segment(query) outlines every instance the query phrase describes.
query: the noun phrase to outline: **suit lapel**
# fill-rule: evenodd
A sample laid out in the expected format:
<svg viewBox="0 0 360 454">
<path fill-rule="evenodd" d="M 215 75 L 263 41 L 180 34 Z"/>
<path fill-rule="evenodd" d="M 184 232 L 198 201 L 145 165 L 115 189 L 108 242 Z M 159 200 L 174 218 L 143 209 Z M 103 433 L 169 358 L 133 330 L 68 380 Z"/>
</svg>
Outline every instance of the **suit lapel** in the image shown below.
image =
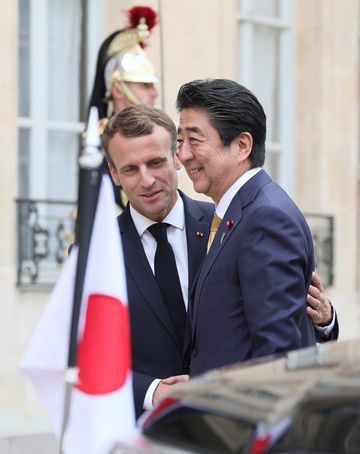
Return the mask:
<svg viewBox="0 0 360 454">
<path fill-rule="evenodd" d="M 184 358 L 187 358 L 190 350 L 191 332 L 191 317 L 192 313 L 191 294 L 192 289 L 202 262 L 206 256 L 207 243 L 209 235 L 210 225 L 209 213 L 205 218 L 203 211 L 199 208 L 198 203 L 184 195 L 180 190 L 179 192 L 184 204 L 187 243 L 188 259 L 188 312 L 187 327 L 184 340 Z"/>
<path fill-rule="evenodd" d="M 263 169 L 262 170 L 254 176 L 242 187 L 240 189 L 234 197 L 229 206 L 220 225 L 209 252 L 204 261 L 197 278 L 195 290 L 193 314 L 193 323 L 195 327 L 195 322 L 199 305 L 199 299 L 198 297 L 204 283 L 204 281 L 214 263 L 224 246 L 234 233 L 243 216 L 243 209 L 248 205 L 253 202 L 261 188 L 272 180 Z"/>
<path fill-rule="evenodd" d="M 188 259 L 188 283 L 189 293 L 201 264 L 206 254 L 207 243 L 209 234 L 209 222 L 204 219 L 204 215 L 195 202 L 179 191 L 184 203 L 187 243 Z"/>
<path fill-rule="evenodd" d="M 137 232 L 130 214 L 129 204 L 119 218 L 119 222 L 125 259 L 125 266 L 135 285 L 137 285 L 139 291 L 142 295 L 145 301 L 150 307 L 155 315 L 174 340 L 182 347 L 182 343 L 178 336 L 174 325 L 156 282 L 142 245 L 141 240 Z"/>
</svg>

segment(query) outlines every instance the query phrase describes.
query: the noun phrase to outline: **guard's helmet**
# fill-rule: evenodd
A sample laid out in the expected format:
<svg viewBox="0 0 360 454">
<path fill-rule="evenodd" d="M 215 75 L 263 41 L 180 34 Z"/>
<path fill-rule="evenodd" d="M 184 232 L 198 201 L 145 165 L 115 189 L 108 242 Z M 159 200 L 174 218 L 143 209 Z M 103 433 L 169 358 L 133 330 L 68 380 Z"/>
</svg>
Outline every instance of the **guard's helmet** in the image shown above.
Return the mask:
<svg viewBox="0 0 360 454">
<path fill-rule="evenodd" d="M 96 106 L 99 111 L 99 118 L 107 116 L 107 106 L 111 93 L 111 88 L 113 83 L 133 82 L 146 83 L 154 83 L 158 81 L 154 68 L 143 49 L 150 35 L 150 31 L 156 25 L 157 14 L 152 8 L 138 6 L 128 10 L 129 24 L 128 28 L 116 31 L 106 38 L 99 49 L 94 85 L 90 103 L 91 106 Z"/>
</svg>

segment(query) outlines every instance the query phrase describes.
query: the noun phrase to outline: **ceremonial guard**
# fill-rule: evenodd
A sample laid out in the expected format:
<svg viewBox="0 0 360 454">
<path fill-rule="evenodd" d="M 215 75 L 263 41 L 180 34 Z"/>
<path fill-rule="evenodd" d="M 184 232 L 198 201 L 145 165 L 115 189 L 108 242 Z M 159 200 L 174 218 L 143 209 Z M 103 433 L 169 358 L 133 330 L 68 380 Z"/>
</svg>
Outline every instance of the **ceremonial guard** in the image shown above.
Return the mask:
<svg viewBox="0 0 360 454">
<path fill-rule="evenodd" d="M 111 114 L 131 105 L 142 104 L 153 106 L 158 95 L 156 84 L 159 80 L 155 73 L 154 68 L 144 50 L 152 29 L 157 23 L 157 14 L 151 7 L 137 6 L 132 8 L 127 12 L 128 18 L 128 27 L 114 32 L 103 41 L 98 53 L 96 72 L 89 107 L 97 107 L 100 119 L 99 126 L 101 134 Z M 122 210 L 126 203 L 126 197 L 121 189 L 113 183 L 116 202 Z M 105 158 L 102 164 L 104 171 L 108 172 L 108 166 Z"/>
</svg>

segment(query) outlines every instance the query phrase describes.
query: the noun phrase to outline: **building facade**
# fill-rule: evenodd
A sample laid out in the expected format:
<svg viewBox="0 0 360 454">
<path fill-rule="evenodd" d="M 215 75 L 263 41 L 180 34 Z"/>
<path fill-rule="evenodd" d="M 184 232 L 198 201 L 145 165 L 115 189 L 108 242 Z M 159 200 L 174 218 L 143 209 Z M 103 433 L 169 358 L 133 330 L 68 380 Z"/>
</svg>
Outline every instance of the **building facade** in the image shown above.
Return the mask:
<svg viewBox="0 0 360 454">
<path fill-rule="evenodd" d="M 182 83 L 198 78 L 221 77 L 237 80 L 252 89 L 263 104 L 268 117 L 268 131 L 266 169 L 290 193 L 308 217 L 316 245 L 319 270 L 338 311 L 342 339 L 360 336 L 360 321 L 358 297 L 360 273 L 359 256 L 359 87 L 360 65 L 359 58 L 360 0 L 184 0 L 142 1 L 160 12 L 160 24 L 155 28 L 147 51 L 161 77 L 161 95 L 158 103 L 177 121 L 175 102 L 177 90 Z M 77 159 L 98 47 L 104 36 L 124 25 L 124 10 L 140 2 L 120 0 L 2 0 L 0 24 L 4 37 L 0 52 L 3 66 L 0 76 L 0 152 L 5 164 L 0 167 L 0 232 L 3 240 L 0 257 L 1 318 L 0 323 L 0 405 L 32 414 L 42 414 L 42 408 L 18 369 L 21 356 L 63 262 L 66 245 L 71 239 L 77 184 Z M 195 195 L 184 171 L 180 171 L 180 185 L 187 193 Z"/>
</svg>

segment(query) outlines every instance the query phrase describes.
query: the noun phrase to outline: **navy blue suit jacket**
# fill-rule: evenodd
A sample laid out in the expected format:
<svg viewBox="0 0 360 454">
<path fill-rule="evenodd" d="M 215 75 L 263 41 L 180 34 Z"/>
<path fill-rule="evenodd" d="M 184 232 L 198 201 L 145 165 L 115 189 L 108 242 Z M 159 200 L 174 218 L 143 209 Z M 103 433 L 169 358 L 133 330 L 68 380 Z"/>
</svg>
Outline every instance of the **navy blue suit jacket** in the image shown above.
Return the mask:
<svg viewBox="0 0 360 454">
<path fill-rule="evenodd" d="M 156 378 L 165 378 L 172 375 L 188 373 L 188 366 L 183 359 L 184 339 L 179 338 L 165 303 L 162 297 L 147 259 L 139 236 L 137 232 L 130 213 L 129 205 L 119 217 L 119 222 L 124 253 L 127 281 L 131 330 L 133 382 L 136 414 L 138 418 L 142 411 L 143 403 L 146 392 L 152 381 Z M 209 229 L 214 211 L 213 204 L 199 201 L 195 201 L 180 193 L 184 203 L 186 229 L 188 253 L 189 277 L 189 289 L 190 289 L 206 251 Z"/>
<path fill-rule="evenodd" d="M 191 355 L 191 376 L 213 369 L 257 357 L 280 353 L 315 344 L 314 326 L 306 313 L 306 296 L 314 266 L 313 244 L 310 231 L 303 216 L 293 201 L 262 169 L 240 189 L 233 199 L 221 223 L 211 248 L 200 270 L 192 293 L 193 303 L 190 313 L 192 326 Z"/>
</svg>

